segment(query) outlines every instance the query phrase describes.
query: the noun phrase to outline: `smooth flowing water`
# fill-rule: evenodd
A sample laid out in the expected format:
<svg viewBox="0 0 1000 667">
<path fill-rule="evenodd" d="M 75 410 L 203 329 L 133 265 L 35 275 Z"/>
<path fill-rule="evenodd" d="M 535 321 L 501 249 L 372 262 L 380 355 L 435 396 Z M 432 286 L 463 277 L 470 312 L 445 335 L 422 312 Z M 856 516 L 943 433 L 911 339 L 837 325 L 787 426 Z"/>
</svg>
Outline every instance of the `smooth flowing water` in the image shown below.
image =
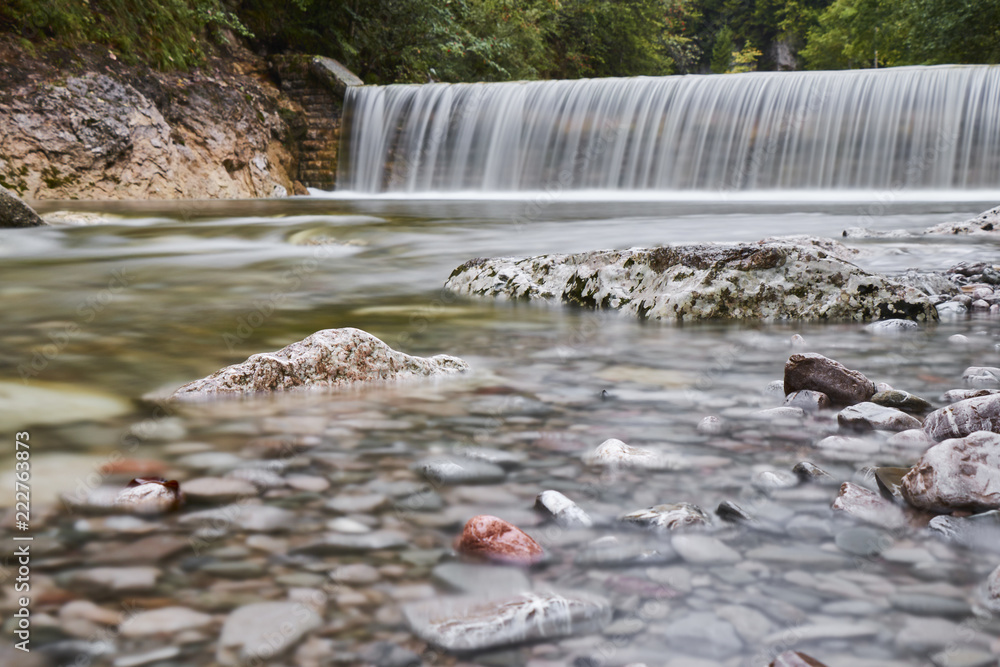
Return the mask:
<svg viewBox="0 0 1000 667">
<path fill-rule="evenodd" d="M 995 190 L 1000 182 L 1000 66 L 938 66 L 838 72 L 767 72 L 725 76 L 696 76 L 471 84 L 365 86 L 349 90 L 345 111 L 347 137 L 342 153 L 337 189 L 365 193 L 516 192 L 554 190 L 738 192 L 768 190 Z"/>
<path fill-rule="evenodd" d="M 13 505 L 13 433 L 31 433 L 33 655 L 58 665 L 213 665 L 223 622 L 240 605 L 269 600 L 304 600 L 320 609 L 323 623 L 301 643 L 293 626 L 257 664 L 412 664 L 555 665 L 763 665 L 787 647 L 807 651 L 831 666 L 983 664 L 996 660 L 998 625 L 971 614 L 975 589 L 1000 558 L 996 544 L 966 550 L 918 529 L 876 530 L 834 513 L 829 507 L 842 480 L 871 484 L 866 465 L 911 465 L 919 452 L 895 450 L 876 437 L 858 451 L 822 451 L 815 444 L 837 428 L 832 413 L 796 423 L 757 421 L 751 412 L 781 402 L 764 388 L 782 375 L 791 333 L 801 333 L 812 350 L 934 401 L 971 365 L 999 366 L 1000 322 L 983 316 L 935 324 L 906 339 L 873 337 L 856 324 L 711 323 L 682 327 L 569 308 L 457 299 L 440 288 L 453 268 L 471 257 L 804 234 L 838 237 L 847 226 L 919 230 L 938 222 L 966 219 L 996 201 L 864 203 L 729 202 L 339 200 L 311 198 L 256 202 L 70 203 L 112 217 L 105 224 L 0 233 L 0 428 L 5 440 L 0 506 Z M 522 574 L 528 585 L 594 592 L 610 599 L 616 617 L 604 634 L 575 636 L 458 660 L 427 648 L 410 633 L 400 611 L 409 602 L 446 596 L 463 583 L 435 568 L 454 559 L 450 545 L 465 521 L 476 513 L 498 514 L 533 534 L 551 555 L 545 564 Z M 320 328 L 362 327 L 406 353 L 460 355 L 473 366 L 468 377 L 323 395 L 157 411 L 139 398 L 302 338 Z M 250 501 L 191 504 L 178 513 L 150 520 L 69 510 L 57 497 L 120 484 L 141 473 L 188 481 L 202 476 L 252 480 L 257 489 Z M 737 501 L 761 520 L 755 529 L 716 522 L 708 534 L 729 548 L 671 557 L 670 537 L 624 529 L 615 517 L 653 504 L 686 501 L 712 511 L 723 500 Z M 912 267 L 943 269 L 964 260 L 1000 262 L 996 243 L 957 238 L 857 241 L 864 266 L 890 273 Z M 603 473 L 580 460 L 608 437 L 704 460 L 691 470 Z M 478 448 L 503 450 L 504 480 L 479 486 L 428 484 L 414 467 L 428 456 L 465 455 Z M 125 628 L 68 604 L 85 598 L 126 616 L 177 605 L 201 612 L 183 630 Z M 536 493 L 560 489 L 597 519 L 590 530 L 555 530 L 531 510 Z M 386 529 L 406 536 L 397 547 L 318 556 L 295 551 L 323 534 L 363 535 Z M 786 470 L 807 459 L 830 471 L 834 482 L 763 493 L 750 486 L 755 473 Z M 611 535 L 656 558 L 619 563 L 581 558 L 594 539 Z M 725 435 L 703 436 L 695 427 L 707 415 L 721 416 L 732 429 Z M 4 608 L 13 610 L 12 561 L 7 558 Z M 10 545 L 13 515 L 7 514 L 2 541 Z M 967 345 L 948 344 L 956 332 L 968 336 Z M 3 664 L 22 658 L 4 647 Z M 263 505 L 288 512 L 262 514 Z"/>
</svg>

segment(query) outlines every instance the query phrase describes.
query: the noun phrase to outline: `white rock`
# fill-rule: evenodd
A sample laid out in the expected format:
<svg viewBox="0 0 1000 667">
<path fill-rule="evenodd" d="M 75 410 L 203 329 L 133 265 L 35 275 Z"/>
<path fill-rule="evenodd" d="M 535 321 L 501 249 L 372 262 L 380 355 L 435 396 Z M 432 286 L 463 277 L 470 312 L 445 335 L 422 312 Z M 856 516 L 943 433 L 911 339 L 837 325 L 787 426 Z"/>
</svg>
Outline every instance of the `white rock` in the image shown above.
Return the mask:
<svg viewBox="0 0 1000 667">
<path fill-rule="evenodd" d="M 1000 567 L 997 567 L 989 576 L 981 588 L 978 593 L 978 600 L 983 608 L 994 614 L 1000 613 Z"/>
<path fill-rule="evenodd" d="M 454 270 L 445 287 L 459 293 L 519 299 L 553 300 L 592 307 L 615 308 L 645 318 L 683 321 L 721 317 L 759 320 L 820 319 L 870 320 L 887 314 L 926 320 L 934 318 L 933 307 L 925 295 L 918 290 L 880 275 L 868 273 L 850 262 L 857 252 L 831 240 L 799 237 L 748 243 L 696 244 L 654 248 L 587 252 L 571 255 L 548 255 L 526 259 L 504 258 L 470 261 Z"/>
<path fill-rule="evenodd" d="M 962 400 L 935 411 L 926 417 L 923 428 L 929 437 L 936 441 L 952 438 L 960 438 L 978 431 L 1000 432 L 1000 394 L 989 394 Z"/>
<path fill-rule="evenodd" d="M 975 387 L 990 388 L 1000 387 L 1000 368 L 992 367 L 969 367 L 963 373 L 962 379 L 968 384 Z"/>
<path fill-rule="evenodd" d="M 724 430 L 724 424 L 717 416 L 707 416 L 701 420 L 697 426 L 697 432 L 708 435 L 714 435 L 722 433 Z"/>
<path fill-rule="evenodd" d="M 241 479 L 210 477 L 202 477 L 189 480 L 184 483 L 184 492 L 188 499 L 193 501 L 225 503 L 242 497 L 258 495 L 258 489 L 251 483 Z"/>
<path fill-rule="evenodd" d="M 545 490 L 536 497 L 535 508 L 546 513 L 560 526 L 567 528 L 590 528 L 593 524 L 593 519 L 575 503 L 563 494 L 554 490 Z"/>
<path fill-rule="evenodd" d="M 908 503 L 919 508 L 944 513 L 962 510 L 977 512 L 1000 508 L 1000 434 L 988 432 L 976 432 L 966 437 L 946 440 L 931 447 L 923 455 L 917 465 L 904 476 L 900 490 Z"/>
<path fill-rule="evenodd" d="M 120 611 L 112 611 L 99 606 L 92 602 L 87 600 L 74 600 L 67 603 L 60 608 L 59 615 L 60 620 L 81 619 L 104 625 L 118 625 L 122 619 L 122 615 Z"/>
<path fill-rule="evenodd" d="M 547 641 L 576 634 L 586 635 L 598 632 L 610 622 L 612 611 L 606 600 L 596 596 L 582 593 L 564 594 L 553 593 L 525 593 L 505 598 L 486 600 L 476 597 L 444 598 L 404 606 L 404 614 L 413 632 L 425 642 L 451 652 L 468 652 L 543 639 Z"/>
<path fill-rule="evenodd" d="M 838 415 L 838 422 L 842 426 L 858 430 L 902 431 L 921 428 L 922 424 L 918 419 L 898 409 L 883 406 L 870 402 L 861 402 L 843 409 Z"/>
<path fill-rule="evenodd" d="M 357 384 L 462 372 L 468 369 L 468 364 L 458 358 L 445 355 L 423 358 L 408 355 L 394 350 L 374 336 L 358 329 L 346 328 L 321 330 L 276 352 L 253 355 L 244 362 L 223 369 L 208 377 L 182 386 L 170 398 L 186 400 L 203 400 L 214 397 L 251 395 L 256 393 L 313 388 L 334 388 Z"/>
<path fill-rule="evenodd" d="M 869 490 L 852 483 L 848 482 L 841 486 L 840 494 L 832 505 L 832 509 L 844 511 L 862 521 L 889 529 L 900 528 L 906 525 L 906 519 L 902 509 L 875 492 Z"/>
<path fill-rule="evenodd" d="M 617 439 L 609 439 L 604 442 L 593 452 L 583 457 L 584 462 L 589 465 L 630 468 L 640 468 L 656 470 L 668 470 L 676 468 L 676 462 L 661 453 L 643 448 L 631 446 Z"/>
<path fill-rule="evenodd" d="M 153 589 L 161 573 L 158 568 L 140 566 L 138 567 L 101 567 L 75 571 L 71 573 L 71 580 L 75 583 L 90 587 L 98 587 L 116 591 L 147 591 Z"/>
<path fill-rule="evenodd" d="M 663 530 L 672 530 L 689 526 L 704 525 L 709 524 L 709 519 L 705 512 L 696 506 L 685 502 L 673 504 L 663 504 L 625 514 L 621 518 L 622 522 Z"/>
<path fill-rule="evenodd" d="M 890 319 L 871 323 L 865 327 L 866 331 L 874 335 L 887 336 L 892 336 L 919 331 L 920 327 L 917 323 L 911 320 L 899 319 Z"/>
<path fill-rule="evenodd" d="M 215 622 L 212 616 L 185 607 L 173 606 L 142 612 L 128 618 L 121 624 L 120 629 L 121 634 L 126 637 L 141 637 L 155 635 L 171 635 L 188 630 L 203 629 Z"/>
<path fill-rule="evenodd" d="M 287 602 L 262 602 L 245 605 L 231 612 L 224 623 L 218 642 L 216 661 L 222 665 L 230 666 L 246 663 L 267 664 L 296 645 L 303 636 L 322 625 L 322 618 L 306 604 Z"/>
</svg>

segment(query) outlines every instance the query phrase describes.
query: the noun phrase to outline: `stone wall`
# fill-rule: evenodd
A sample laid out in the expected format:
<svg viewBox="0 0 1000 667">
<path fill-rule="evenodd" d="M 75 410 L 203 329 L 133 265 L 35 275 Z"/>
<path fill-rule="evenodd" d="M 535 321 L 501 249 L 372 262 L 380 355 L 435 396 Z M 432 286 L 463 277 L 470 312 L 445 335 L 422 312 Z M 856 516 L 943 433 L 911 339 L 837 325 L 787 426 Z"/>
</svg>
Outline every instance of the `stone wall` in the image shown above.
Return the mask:
<svg viewBox="0 0 1000 667">
<path fill-rule="evenodd" d="M 294 134 L 295 149 L 298 159 L 295 177 L 302 185 L 323 190 L 331 190 L 335 187 L 343 102 L 347 87 L 355 85 L 362 85 L 362 81 L 336 61 L 325 57 L 296 55 L 272 57 L 271 63 L 282 91 L 303 108 L 305 124 Z"/>
</svg>

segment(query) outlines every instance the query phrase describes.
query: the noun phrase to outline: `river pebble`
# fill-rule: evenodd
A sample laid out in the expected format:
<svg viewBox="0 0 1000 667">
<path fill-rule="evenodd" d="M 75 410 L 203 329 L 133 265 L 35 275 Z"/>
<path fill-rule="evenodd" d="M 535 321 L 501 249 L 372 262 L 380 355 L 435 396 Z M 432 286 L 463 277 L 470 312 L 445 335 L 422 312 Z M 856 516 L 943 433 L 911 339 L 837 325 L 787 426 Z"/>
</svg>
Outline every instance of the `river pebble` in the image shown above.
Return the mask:
<svg viewBox="0 0 1000 667">
<path fill-rule="evenodd" d="M 418 464 L 420 471 L 427 479 L 436 484 L 443 485 L 478 484 L 492 484 L 502 481 L 506 475 L 504 469 L 494 464 L 472 459 L 435 459 Z"/>
<path fill-rule="evenodd" d="M 918 462 L 902 480 L 901 491 L 906 500 L 915 507 L 941 513 L 948 513 L 957 510 L 980 512 L 1000 508 L 1000 433 L 976 432 L 964 438 L 950 439 L 935 445 L 926 451 Z"/>
<path fill-rule="evenodd" d="M 554 638 L 598 632 L 610 622 L 612 613 L 609 603 L 599 596 L 579 594 L 562 594 L 551 592 L 539 594 L 528 593 L 484 601 L 478 598 L 448 598 L 404 606 L 404 614 L 413 632 L 426 642 L 449 651 L 461 653 L 505 646 L 544 638 L 550 641 Z"/>
<path fill-rule="evenodd" d="M 742 558 L 740 554 L 717 538 L 707 535 L 685 534 L 677 534 L 672 537 L 671 545 L 684 561 L 694 564 L 730 564 L 739 562 Z"/>
<path fill-rule="evenodd" d="M 219 637 L 216 658 L 219 665 L 232 666 L 253 661 L 271 661 L 293 648 L 305 634 L 321 626 L 322 620 L 316 612 L 307 605 L 289 602 L 262 602 L 245 605 L 232 611 L 226 619 Z"/>
<path fill-rule="evenodd" d="M 677 650 L 717 660 L 723 660 L 739 652 L 743 648 L 743 643 L 732 624 L 711 613 L 705 612 L 696 612 L 687 615 L 683 618 L 670 624 L 663 629 L 663 635 L 668 644 Z"/>
<path fill-rule="evenodd" d="M 540 561 L 545 557 L 544 551 L 538 543 L 524 532 L 512 524 L 497 517 L 488 515 L 479 515 L 468 520 L 455 544 L 455 550 L 462 554 L 494 561 L 522 565 L 531 565 Z"/>
<path fill-rule="evenodd" d="M 838 362 L 815 353 L 792 354 L 785 366 L 784 389 L 787 395 L 799 390 L 811 390 L 825 393 L 834 404 L 843 405 L 851 405 L 869 400 L 875 393 L 875 384 L 860 372 L 848 369 Z"/>
<path fill-rule="evenodd" d="M 593 524 L 592 518 L 570 499 L 560 492 L 548 489 L 537 496 L 535 504 L 535 508 L 552 518 L 557 525 L 566 528 L 590 528 Z"/>
<path fill-rule="evenodd" d="M 685 502 L 670 504 L 663 504 L 621 515 L 621 522 L 661 530 L 672 530 L 692 526 L 707 525 L 711 521 L 703 510 L 696 506 Z"/>
<path fill-rule="evenodd" d="M 860 520 L 869 523 L 885 528 L 894 529 L 900 528 L 907 524 L 906 518 L 901 508 L 893 503 L 882 498 L 879 494 L 852 483 L 848 482 L 842 485 L 840 493 L 832 505 L 833 509 L 843 511 Z"/>
<path fill-rule="evenodd" d="M 921 421 L 901 410 L 882 406 L 872 402 L 861 402 L 843 409 L 838 415 L 838 422 L 843 427 L 859 431 L 874 430 L 897 432 L 922 427 Z"/>
<path fill-rule="evenodd" d="M 189 608 L 173 606 L 142 612 L 130 617 L 122 623 L 119 630 L 123 637 L 140 637 L 152 635 L 172 635 L 189 630 L 199 630 L 207 628 L 215 623 L 215 617 Z"/>
</svg>

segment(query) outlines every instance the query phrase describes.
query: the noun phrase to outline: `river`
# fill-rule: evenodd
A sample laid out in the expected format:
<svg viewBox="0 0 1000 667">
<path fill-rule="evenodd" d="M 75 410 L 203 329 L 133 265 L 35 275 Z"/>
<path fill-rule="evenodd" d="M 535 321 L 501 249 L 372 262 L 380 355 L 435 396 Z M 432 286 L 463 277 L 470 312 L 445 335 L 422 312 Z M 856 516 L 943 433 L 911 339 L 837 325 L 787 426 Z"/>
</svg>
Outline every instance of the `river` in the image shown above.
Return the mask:
<svg viewBox="0 0 1000 667">
<path fill-rule="evenodd" d="M 993 199 L 884 196 L 812 199 L 801 193 L 720 200 L 570 196 L 551 192 L 518 199 L 319 196 L 250 202 L 42 202 L 41 212 L 67 208 L 101 214 L 102 224 L 0 232 L 1 432 L 28 431 L 32 442 L 35 650 L 55 664 L 144 664 L 209 665 L 215 658 L 219 626 L 233 608 L 255 601 L 293 599 L 311 590 L 324 596 L 322 629 L 269 664 L 332 664 L 309 656 L 335 654 L 343 663 L 402 664 L 409 650 L 429 664 L 456 665 L 456 658 L 429 650 L 409 632 L 399 609 L 448 589 L 434 568 L 452 560 L 451 543 L 466 519 L 479 512 L 502 516 L 537 536 L 550 560 L 526 574 L 532 585 L 594 592 L 608 597 L 616 615 L 612 630 L 487 653 L 462 664 L 517 665 L 764 665 L 779 649 L 800 648 L 829 665 L 942 665 L 947 658 L 996 655 L 998 626 L 972 616 L 968 601 L 997 560 L 996 550 L 966 550 L 919 530 L 877 531 L 831 511 L 838 484 L 807 485 L 766 495 L 750 486 L 755 474 L 812 460 L 839 481 L 872 483 L 866 465 L 912 465 L 918 453 L 876 445 L 861 452 L 822 452 L 814 444 L 837 429 L 831 414 L 796 423 L 757 421 L 752 411 L 781 404 L 765 387 L 780 378 L 794 332 L 813 350 L 936 403 L 970 365 L 997 366 L 1000 321 L 984 315 L 932 324 L 904 340 L 870 335 L 860 324 L 721 322 L 679 326 L 557 306 L 459 299 L 441 289 L 451 270 L 469 258 L 702 241 L 752 240 L 789 233 L 836 237 L 851 226 L 918 231 L 943 221 L 964 220 L 996 204 Z M 188 407 L 165 416 L 143 400 L 259 352 L 278 349 L 321 328 L 358 327 L 411 354 L 456 354 L 473 367 L 466 377 L 325 395 Z M 67 508 L 58 494 L 121 484 L 144 472 L 184 481 L 203 476 L 256 479 L 259 493 L 251 502 L 286 509 L 291 520 L 262 525 L 196 514 L 211 503 L 159 518 L 133 520 Z M 759 516 L 765 527 L 738 528 L 717 520 L 710 533 L 736 554 L 730 559 L 673 558 L 630 566 L 573 562 L 589 541 L 609 534 L 669 553 L 669 538 L 624 530 L 615 516 L 660 503 L 687 501 L 710 512 L 727 499 Z M 855 240 L 864 267 L 893 274 L 909 268 L 944 269 L 961 261 L 1000 261 L 996 242 L 940 238 Z M 95 621 L 74 622 L 59 610 L 74 597 L 92 599 L 111 611 L 185 606 L 212 617 L 180 634 L 109 632 Z M 711 457 L 689 470 L 649 473 L 603 473 L 582 464 L 581 457 L 611 437 L 689 457 Z M 458 455 L 473 448 L 501 449 L 506 475 L 498 484 L 428 487 L 413 466 L 429 456 Z M 354 533 L 398 531 L 408 538 L 402 548 L 338 555 L 297 555 L 294 548 L 328 531 Z M 544 489 L 560 489 L 598 520 L 589 531 L 553 530 L 530 507 Z M 91 568 L 109 564 L 152 569 L 150 583 L 94 586 Z M 160 557 L 115 562 L 111 554 L 152 535 L 180 545 Z M 729 435 L 703 436 L 695 427 L 708 414 L 730 423 Z M 360 563 L 373 566 L 369 577 L 330 577 L 339 567 Z M 878 542 L 872 555 L 856 555 L 864 540 Z M 390 647 L 402 662 L 370 657 Z M 4 470 L 12 469 L 12 448 L 3 449 Z M 949 344 L 952 334 L 968 336 L 968 344 Z M 358 497 L 386 496 L 370 507 Z"/>
</svg>

